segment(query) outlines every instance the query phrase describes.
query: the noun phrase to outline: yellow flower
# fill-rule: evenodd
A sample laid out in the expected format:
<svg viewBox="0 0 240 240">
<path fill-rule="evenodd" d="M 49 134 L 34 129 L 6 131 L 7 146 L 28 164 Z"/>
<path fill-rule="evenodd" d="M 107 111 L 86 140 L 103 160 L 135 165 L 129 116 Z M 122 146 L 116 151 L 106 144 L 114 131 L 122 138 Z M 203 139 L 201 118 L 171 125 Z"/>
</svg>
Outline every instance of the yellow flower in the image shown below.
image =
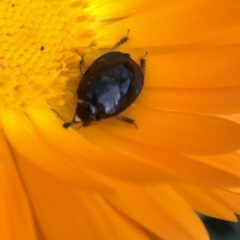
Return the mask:
<svg viewBox="0 0 240 240">
<path fill-rule="evenodd" d="M 146 240 L 155 238 L 169 240 L 208 240 L 208 234 L 194 210 L 213 217 L 236 221 L 235 213 L 240 213 L 240 199 L 238 188 L 240 184 L 240 159 L 238 151 L 240 147 L 240 127 L 237 119 L 229 116 L 240 112 L 240 43 L 240 23 L 239 18 L 240 2 L 233 0 L 221 0 L 216 3 L 204 0 L 194 1 L 179 0 L 150 2 L 146 0 L 131 1 L 95 0 L 47 0 L 1 0 L 0 5 L 0 89 L 1 159 L 0 163 L 1 179 L 0 183 L 2 196 L 0 200 L 1 215 L 0 240 L 14 240 L 19 239 L 84 240 L 99 239 L 103 240 L 130 239 Z M 97 57 L 104 53 L 130 28 L 130 40 L 119 50 L 129 52 L 136 62 L 148 51 L 145 85 L 140 98 L 123 114 L 136 120 L 138 129 L 115 118 L 103 121 L 99 124 L 86 128 L 73 127 L 66 130 L 61 124 L 72 119 L 76 103 L 75 93 L 81 75 L 77 64 L 84 54 L 87 67 Z"/>
</svg>

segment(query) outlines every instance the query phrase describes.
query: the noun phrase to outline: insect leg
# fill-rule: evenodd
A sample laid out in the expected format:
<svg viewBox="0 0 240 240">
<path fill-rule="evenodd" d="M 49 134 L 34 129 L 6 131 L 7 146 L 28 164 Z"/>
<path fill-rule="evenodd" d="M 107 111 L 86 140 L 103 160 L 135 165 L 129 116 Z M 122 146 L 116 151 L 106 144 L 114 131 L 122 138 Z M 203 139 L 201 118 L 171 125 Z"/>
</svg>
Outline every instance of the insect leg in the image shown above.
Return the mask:
<svg viewBox="0 0 240 240">
<path fill-rule="evenodd" d="M 144 75 L 145 75 L 146 67 L 146 57 L 148 53 L 147 51 L 144 56 L 140 59 L 140 65 Z"/>
<path fill-rule="evenodd" d="M 79 67 L 82 75 L 82 77 L 85 71 L 84 64 L 84 56 L 81 56 L 81 59 L 79 63 Z"/>
<path fill-rule="evenodd" d="M 75 49 L 76 53 L 81 57 L 81 61 L 80 59 L 79 64 L 80 71 L 83 77 L 84 71 L 85 73 L 84 62 L 84 56 L 82 55 L 81 54 L 77 49 Z"/>
<path fill-rule="evenodd" d="M 74 123 L 72 122 L 65 122 L 63 125 L 63 127 L 67 129 L 69 127 Z"/>
<path fill-rule="evenodd" d="M 117 115 L 116 117 L 120 120 L 121 120 L 127 123 L 132 124 L 137 128 L 138 128 L 135 122 L 136 121 L 132 119 L 121 115 Z"/>
<path fill-rule="evenodd" d="M 82 121 L 78 116 L 77 114 L 76 114 L 71 122 L 65 122 L 63 125 L 63 127 L 67 129 L 69 127 L 74 124 L 81 123 Z"/>
<path fill-rule="evenodd" d="M 130 30 L 128 28 L 127 34 L 124 36 L 114 45 L 113 46 L 109 51 L 110 52 L 114 52 L 116 50 L 122 45 L 127 42 L 129 38 L 129 34 Z"/>
</svg>

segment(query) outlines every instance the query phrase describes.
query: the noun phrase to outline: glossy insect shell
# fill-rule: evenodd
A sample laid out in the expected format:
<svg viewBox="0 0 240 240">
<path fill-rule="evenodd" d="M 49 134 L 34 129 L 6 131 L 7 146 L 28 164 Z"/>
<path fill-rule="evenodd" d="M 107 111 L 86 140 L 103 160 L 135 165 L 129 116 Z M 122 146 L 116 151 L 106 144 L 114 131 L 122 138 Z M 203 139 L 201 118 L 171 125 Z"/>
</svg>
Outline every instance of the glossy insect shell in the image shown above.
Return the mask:
<svg viewBox="0 0 240 240">
<path fill-rule="evenodd" d="M 131 105 L 139 95 L 143 87 L 144 81 L 144 76 L 141 67 L 132 59 L 128 53 L 114 52 L 109 52 L 96 59 L 83 75 L 77 91 L 78 99 L 90 103 L 97 109 L 97 116 L 99 120 L 111 117 L 119 114 Z M 88 123 L 84 124 L 88 126 Z M 77 110 L 77 114 L 79 115 Z"/>
</svg>

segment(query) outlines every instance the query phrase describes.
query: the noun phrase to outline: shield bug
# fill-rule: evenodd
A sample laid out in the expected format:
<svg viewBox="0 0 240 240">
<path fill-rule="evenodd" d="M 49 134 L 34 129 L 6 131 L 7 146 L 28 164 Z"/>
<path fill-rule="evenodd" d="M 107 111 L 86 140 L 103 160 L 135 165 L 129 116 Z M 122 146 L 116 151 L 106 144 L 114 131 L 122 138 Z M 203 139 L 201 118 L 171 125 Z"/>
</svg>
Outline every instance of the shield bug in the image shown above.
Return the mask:
<svg viewBox="0 0 240 240">
<path fill-rule="evenodd" d="M 82 74 L 82 78 L 77 90 L 78 101 L 75 115 L 72 121 L 64 123 L 62 127 L 67 128 L 75 123 L 82 123 L 82 126 L 89 126 L 100 121 L 100 120 L 108 118 L 115 117 L 128 123 L 135 124 L 133 119 L 121 115 L 121 113 L 133 103 L 139 95 L 143 87 L 144 82 L 145 62 L 146 53 L 144 57 L 140 59 L 140 65 L 133 60 L 128 53 L 116 52 L 119 47 L 129 40 L 129 29 L 127 34 L 123 37 L 111 48 L 109 52 L 101 56 L 93 62 L 91 66 L 85 71 L 84 68 L 84 57 L 80 62 L 80 69 Z"/>
</svg>

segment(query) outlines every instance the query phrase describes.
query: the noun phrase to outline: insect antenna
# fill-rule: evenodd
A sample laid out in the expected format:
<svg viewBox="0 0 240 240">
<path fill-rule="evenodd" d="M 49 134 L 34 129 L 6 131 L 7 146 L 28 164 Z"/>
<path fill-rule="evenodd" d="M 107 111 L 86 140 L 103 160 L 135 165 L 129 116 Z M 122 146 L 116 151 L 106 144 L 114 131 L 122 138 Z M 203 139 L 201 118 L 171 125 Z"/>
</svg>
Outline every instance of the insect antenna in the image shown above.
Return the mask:
<svg viewBox="0 0 240 240">
<path fill-rule="evenodd" d="M 109 51 L 110 52 L 114 52 L 116 50 L 125 43 L 129 40 L 129 34 L 130 30 L 128 28 L 127 34 L 120 39 Z"/>
<path fill-rule="evenodd" d="M 140 65 L 144 75 L 145 75 L 146 69 L 146 57 L 148 54 L 148 52 L 146 52 L 144 56 L 140 59 Z"/>
</svg>

